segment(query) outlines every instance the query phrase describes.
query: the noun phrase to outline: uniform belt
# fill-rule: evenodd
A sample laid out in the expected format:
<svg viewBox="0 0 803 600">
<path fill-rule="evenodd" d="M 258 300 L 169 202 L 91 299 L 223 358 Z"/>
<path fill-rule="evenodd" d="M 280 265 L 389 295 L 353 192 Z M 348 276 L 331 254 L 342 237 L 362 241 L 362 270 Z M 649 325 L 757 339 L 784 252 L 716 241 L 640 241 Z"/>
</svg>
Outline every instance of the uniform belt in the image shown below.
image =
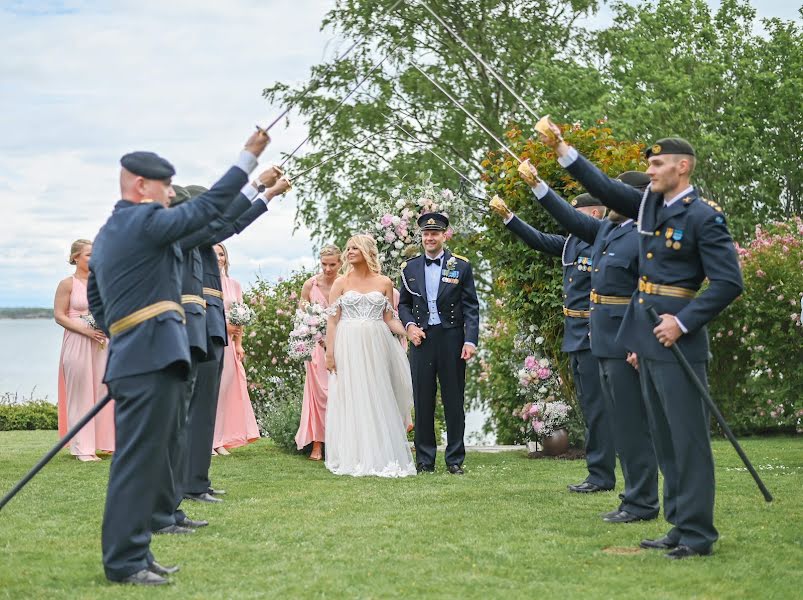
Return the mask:
<svg viewBox="0 0 803 600">
<path fill-rule="evenodd" d="M 691 299 L 696 296 L 696 291 L 681 287 L 656 284 L 640 280 L 638 288 L 640 292 L 642 292 L 653 295 Z"/>
<path fill-rule="evenodd" d="M 146 321 L 166 312 L 174 311 L 180 313 L 183 322 L 185 319 L 185 312 L 183 308 L 180 304 L 170 301 L 160 301 L 142 308 L 111 324 L 109 331 L 112 336 L 122 333 Z"/>
<path fill-rule="evenodd" d="M 221 291 L 213 288 L 204 287 L 203 290 L 203 294 L 206 295 L 216 297 L 222 299 L 223 295 Z"/>
<path fill-rule="evenodd" d="M 628 305 L 631 299 L 630 297 L 610 296 L 598 294 L 592 291 L 590 294 L 590 298 L 591 302 L 596 304 L 619 305 Z"/>
<path fill-rule="evenodd" d="M 188 304 L 192 303 L 201 305 L 204 308 L 206 308 L 206 301 L 200 296 L 188 294 L 181 295 L 181 304 Z"/>
<path fill-rule="evenodd" d="M 590 318 L 590 310 L 576 310 L 570 309 L 564 306 L 563 309 L 563 314 L 568 317 L 579 318 Z"/>
</svg>

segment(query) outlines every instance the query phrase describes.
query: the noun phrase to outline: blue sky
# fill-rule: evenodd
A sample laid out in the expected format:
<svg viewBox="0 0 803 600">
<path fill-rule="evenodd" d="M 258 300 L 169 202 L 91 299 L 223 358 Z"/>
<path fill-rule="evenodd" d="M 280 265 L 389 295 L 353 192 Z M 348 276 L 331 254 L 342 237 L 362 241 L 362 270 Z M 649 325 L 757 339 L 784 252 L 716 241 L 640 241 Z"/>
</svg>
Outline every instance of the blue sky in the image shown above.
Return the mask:
<svg viewBox="0 0 803 600">
<path fill-rule="evenodd" d="M 0 201 L 3 234 L 0 238 L 0 306 L 49 306 L 58 281 L 73 271 L 65 261 L 72 239 L 93 236 L 108 215 L 118 196 L 118 157 L 134 149 L 150 149 L 167 157 L 177 167 L 176 183 L 211 183 L 231 162 L 256 123 L 269 121 L 282 107 L 268 105 L 260 96 L 261 89 L 277 80 L 291 83 L 305 79 L 311 66 L 338 53 L 346 42 L 331 31 L 319 31 L 321 19 L 334 2 L 319 0 L 117 0 L 8 0 L 0 2 Z M 302 265 L 315 265 L 310 237 L 303 229 L 292 234 L 296 200 L 293 192 L 242 235 L 229 242 L 233 275 L 247 286 L 257 272 L 274 278 Z M 307 134 L 303 126 L 293 120 L 289 129 L 277 131 L 262 164 L 270 163 L 283 150 L 290 150 Z M 798 17 L 794 3 L 779 0 L 754 0 L 760 16 Z M 609 13 L 604 8 L 591 22 L 605 24 Z"/>
</svg>

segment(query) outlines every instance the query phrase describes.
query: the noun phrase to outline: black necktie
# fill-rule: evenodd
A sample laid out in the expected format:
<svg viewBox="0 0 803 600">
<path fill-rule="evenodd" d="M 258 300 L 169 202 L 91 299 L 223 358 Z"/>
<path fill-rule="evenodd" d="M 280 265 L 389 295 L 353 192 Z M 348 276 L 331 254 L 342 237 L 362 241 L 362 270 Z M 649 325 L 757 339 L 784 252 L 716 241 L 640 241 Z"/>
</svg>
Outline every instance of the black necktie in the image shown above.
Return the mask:
<svg viewBox="0 0 803 600">
<path fill-rule="evenodd" d="M 439 267 L 441 263 L 441 257 L 434 259 L 425 258 L 426 266 L 429 266 L 433 264 L 437 264 Z"/>
</svg>

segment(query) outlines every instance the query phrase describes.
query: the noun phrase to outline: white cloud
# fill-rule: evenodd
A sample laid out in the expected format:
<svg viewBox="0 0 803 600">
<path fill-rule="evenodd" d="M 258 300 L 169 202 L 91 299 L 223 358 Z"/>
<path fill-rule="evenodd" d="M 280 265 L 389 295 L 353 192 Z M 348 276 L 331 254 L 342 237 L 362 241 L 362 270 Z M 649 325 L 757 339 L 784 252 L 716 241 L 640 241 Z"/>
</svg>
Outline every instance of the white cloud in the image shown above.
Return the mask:
<svg viewBox="0 0 803 600">
<path fill-rule="evenodd" d="M 132 0 L 114 2 L 68 0 L 48 2 L 4 4 L 0 11 L 0 51 L 6 59 L 0 62 L 0 202 L 4 235 L 0 239 L 0 305 L 49 305 L 58 280 L 72 272 L 65 259 L 73 238 L 92 237 L 107 217 L 117 197 L 118 157 L 134 149 L 150 149 L 168 158 L 177 168 L 176 182 L 210 184 L 232 162 L 255 123 L 266 123 L 282 109 L 261 99 L 261 90 L 276 81 L 292 83 L 306 79 L 310 66 L 333 54 L 332 32 L 319 32 L 320 21 L 332 3 L 313 0 L 262 1 Z M 295 211 L 293 192 L 230 244 L 235 276 L 246 284 L 258 270 L 269 278 L 314 262 L 308 232 L 302 229 L 291 236 Z M 261 163 L 275 162 L 281 151 L 290 151 L 307 133 L 296 121 L 289 129 L 274 129 L 274 140 Z"/>
</svg>

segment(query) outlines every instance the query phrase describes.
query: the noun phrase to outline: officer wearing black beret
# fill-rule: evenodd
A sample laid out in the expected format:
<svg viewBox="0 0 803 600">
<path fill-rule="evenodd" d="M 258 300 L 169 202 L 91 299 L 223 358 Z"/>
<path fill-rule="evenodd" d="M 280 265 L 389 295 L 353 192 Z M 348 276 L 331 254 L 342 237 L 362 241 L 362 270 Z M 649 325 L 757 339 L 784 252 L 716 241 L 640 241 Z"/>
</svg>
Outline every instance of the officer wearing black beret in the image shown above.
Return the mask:
<svg viewBox="0 0 803 600">
<path fill-rule="evenodd" d="M 716 203 L 703 199 L 690 183 L 697 159 L 690 143 L 680 138 L 662 138 L 646 150 L 650 187 L 643 193 L 625 183 L 609 178 L 562 140 L 559 128 L 551 124 L 553 136 L 541 136 L 543 142 L 555 148 L 561 164 L 592 193 L 621 214 L 637 220 L 637 230 L 640 235 L 638 289 L 625 315 L 618 337 L 627 349 L 636 353 L 659 465 L 665 479 L 664 515 L 673 528 L 661 539 L 641 541 L 642 547 L 669 550 L 667 557 L 675 559 L 710 554 L 719 534 L 714 525 L 714 468 L 709 437 L 709 415 L 705 404 L 668 348 L 677 343 L 701 381 L 706 382 L 709 347 L 706 324 L 741 294 L 743 284 L 735 248 L 722 211 Z M 662 318 L 657 327 L 649 318 L 646 308 L 652 305 Z M 706 278 L 709 282 L 704 292 L 699 289 Z"/>
<path fill-rule="evenodd" d="M 445 214 L 427 213 L 418 218 L 425 253 L 401 264 L 399 316 L 413 342 L 409 352 L 415 407 L 415 440 L 417 472 L 433 472 L 435 467 L 437 441 L 435 435 L 434 420 L 437 389 L 436 378 L 440 381 L 447 432 L 445 459 L 448 473 L 462 475 L 465 456 L 464 436 L 465 424 L 464 399 L 466 363 L 475 353 L 479 335 L 479 306 L 471 265 L 467 259 L 444 248 L 449 221 Z"/>
<path fill-rule="evenodd" d="M 567 486 L 571 492 L 588 493 L 612 490 L 615 485 L 615 470 L 616 456 L 611 419 L 605 403 L 600 385 L 598 360 L 591 354 L 589 334 L 591 272 L 595 265 L 590 244 L 571 234 L 567 236 L 543 233 L 515 216 L 500 199 L 495 198 L 491 205 L 504 219 L 506 227 L 534 250 L 560 258 L 563 269 L 563 298 L 564 332 L 562 350 L 568 353 L 574 380 L 577 400 L 582 411 L 585 425 L 585 449 L 588 474 L 583 482 Z M 602 219 L 605 210 L 598 199 L 586 194 L 578 196 L 571 203 L 574 209 L 597 219 Z"/>
<path fill-rule="evenodd" d="M 241 189 L 269 140 L 265 134 L 259 131 L 250 137 L 237 163 L 223 176 L 203 199 L 165 210 L 174 194 L 171 183 L 175 170 L 169 162 L 150 152 L 136 152 L 123 156 L 120 180 L 122 200 L 118 201 L 111 216 L 95 237 L 88 284 L 89 309 L 110 339 L 105 381 L 115 402 L 116 450 L 110 470 L 102 532 L 103 564 L 109 581 L 142 585 L 160 585 L 168 583 L 164 576 L 178 569 L 159 566 L 150 552 L 151 520 L 157 495 L 170 478 L 170 459 L 165 449 L 177 429 L 178 405 L 186 389 L 191 360 L 181 297 L 181 266 L 183 255 L 177 241 L 204 226 L 221 214 Z"/>
<path fill-rule="evenodd" d="M 617 509 L 602 516 L 606 522 L 623 523 L 655 519 L 659 511 L 658 490 L 658 469 L 638 374 L 635 368 L 627 362 L 627 349 L 616 338 L 623 316 L 638 283 L 638 235 L 634 221 L 611 210 L 607 219 L 599 220 L 574 210 L 539 178 L 535 168 L 526 160 L 519 168 L 522 177 L 533 189 L 535 195 L 547 211 L 572 234 L 592 245 L 592 253 L 590 327 L 591 353 L 598 359 L 601 388 L 613 429 L 616 450 L 622 467 L 625 485 L 622 501 Z M 649 183 L 649 177 L 643 172 L 627 171 L 617 178 L 643 190 Z M 578 198 L 590 196 L 582 193 Z"/>
</svg>

